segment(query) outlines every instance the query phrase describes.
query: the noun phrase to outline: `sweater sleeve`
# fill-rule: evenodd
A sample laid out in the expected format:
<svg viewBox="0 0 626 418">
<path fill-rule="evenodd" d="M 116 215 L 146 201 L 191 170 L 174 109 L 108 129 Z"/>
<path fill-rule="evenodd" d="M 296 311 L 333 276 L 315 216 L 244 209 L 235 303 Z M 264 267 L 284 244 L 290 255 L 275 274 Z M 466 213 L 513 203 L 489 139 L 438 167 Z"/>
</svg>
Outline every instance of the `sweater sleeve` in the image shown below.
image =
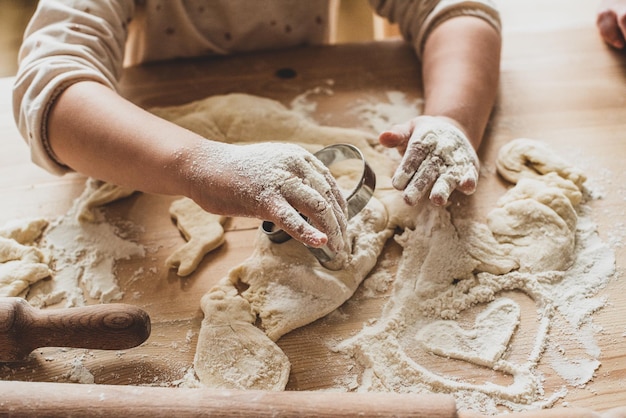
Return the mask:
<svg viewBox="0 0 626 418">
<path fill-rule="evenodd" d="M 369 0 L 376 13 L 393 23 L 397 23 L 403 37 L 414 46 L 417 55 L 421 58 L 425 42 L 431 32 L 441 23 L 455 16 L 474 16 L 482 19 L 491 25 L 499 32 L 501 31 L 501 23 L 499 13 L 494 2 L 490 0 Z"/>
<path fill-rule="evenodd" d="M 59 175 L 71 170 L 54 156 L 47 139 L 47 116 L 56 98 L 69 86 L 81 80 L 93 80 L 116 90 L 122 71 L 123 56 L 127 33 L 127 26 L 134 12 L 134 0 L 101 1 L 97 0 L 40 0 L 37 9 L 26 30 L 18 59 L 19 66 L 13 89 L 13 110 L 16 123 L 21 134 L 29 145 L 33 162 L 51 172 Z"/>
</svg>

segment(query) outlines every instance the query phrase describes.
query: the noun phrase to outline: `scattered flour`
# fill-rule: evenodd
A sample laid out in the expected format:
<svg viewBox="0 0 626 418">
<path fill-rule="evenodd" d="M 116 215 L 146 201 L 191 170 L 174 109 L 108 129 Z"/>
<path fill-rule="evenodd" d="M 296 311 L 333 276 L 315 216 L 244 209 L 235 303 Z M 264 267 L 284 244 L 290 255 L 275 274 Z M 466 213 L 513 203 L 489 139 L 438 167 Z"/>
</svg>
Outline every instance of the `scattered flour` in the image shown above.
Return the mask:
<svg viewBox="0 0 626 418">
<path fill-rule="evenodd" d="M 83 285 L 90 297 L 105 303 L 121 299 L 123 292 L 118 286 L 115 271 L 115 264 L 119 260 L 145 256 L 145 250 L 143 246 L 120 237 L 118 229 L 106 221 L 98 208 L 91 210 L 95 217 L 93 221 L 81 221 L 79 217 L 80 211 L 84 204 L 97 189 L 97 185 L 92 181 L 88 181 L 85 189 L 81 196 L 77 198 L 68 213 L 52 221 L 44 233 L 39 245 L 45 251 L 50 254 L 53 273 L 52 280 L 41 281 L 31 286 L 26 298 L 34 306 L 42 307 L 63 302 L 68 307 L 85 305 L 85 297 L 82 289 Z"/>
<path fill-rule="evenodd" d="M 590 219 L 581 216 L 577 233 L 577 250 L 575 264 L 562 275 L 511 273 L 501 276 L 480 274 L 454 297 L 456 284 L 440 291 L 442 308 L 456 308 L 458 319 L 440 319 L 419 309 L 426 301 L 417 296 L 412 272 L 419 271 L 419 259 L 412 253 L 404 256 L 394 286 L 394 292 L 381 317 L 354 337 L 337 345 L 336 350 L 355 357 L 366 370 L 360 378 L 359 391 L 437 392 L 454 394 L 460 408 L 492 414 L 502 412 L 498 408 L 503 406 L 515 411 L 549 407 L 567 394 L 566 386 L 580 387 L 589 382 L 600 365 L 600 350 L 596 342 L 591 314 L 603 307 L 605 300 L 592 296 L 605 285 L 614 272 L 614 255 L 607 245 L 601 242 Z M 488 368 L 513 378 L 512 384 L 477 383 L 438 373 L 429 369 L 429 364 L 412 357 L 416 342 L 428 352 L 447 358 L 454 358 Z M 524 292 L 535 301 L 537 310 L 537 329 L 533 345 L 522 362 L 506 360 L 508 343 L 517 328 L 519 305 L 498 295 L 504 291 Z M 543 375 L 538 368 L 545 364 L 564 379 L 563 387 L 550 394 L 545 392 Z M 462 328 L 458 321 L 464 319 L 464 309 L 480 304 L 485 306 L 472 329 Z M 558 343 L 581 346 L 574 358 L 554 348 Z M 405 249 L 419 245 L 419 231 L 406 236 Z M 491 312 L 504 307 L 508 314 L 495 317 Z"/>
<path fill-rule="evenodd" d="M 386 91 L 387 102 L 377 101 L 362 101 L 353 107 L 352 111 L 356 113 L 365 127 L 370 129 L 374 132 L 379 133 L 390 128 L 392 125 L 404 123 L 420 114 L 423 103 L 423 99 L 417 99 L 409 101 L 404 93 L 397 91 Z"/>
<path fill-rule="evenodd" d="M 330 79 L 326 82 L 327 86 L 313 88 L 295 97 L 290 103 L 290 108 L 308 119 L 312 120 L 312 115 L 317 111 L 317 101 L 310 100 L 310 96 L 323 94 L 324 95 L 332 96 L 334 93 L 331 87 L 334 85 L 334 80 Z"/>
</svg>

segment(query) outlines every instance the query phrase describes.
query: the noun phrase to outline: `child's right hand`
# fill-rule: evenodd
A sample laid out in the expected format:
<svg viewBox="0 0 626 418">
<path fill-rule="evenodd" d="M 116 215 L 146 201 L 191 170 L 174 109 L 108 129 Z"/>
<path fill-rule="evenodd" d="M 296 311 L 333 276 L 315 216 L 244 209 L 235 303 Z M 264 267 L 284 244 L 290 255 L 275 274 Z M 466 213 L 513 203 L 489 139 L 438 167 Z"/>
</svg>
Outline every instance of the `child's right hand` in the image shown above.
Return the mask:
<svg viewBox="0 0 626 418">
<path fill-rule="evenodd" d="M 282 143 L 265 143 L 241 145 L 224 144 L 207 141 L 191 154 L 192 161 L 186 163 L 185 172 L 190 181 L 190 197 L 206 210 L 213 213 L 234 216 L 254 217 L 272 222 L 294 238 L 311 247 L 320 247 L 327 244 L 330 250 L 341 252 L 345 245 L 347 222 L 347 204 L 335 180 L 328 169 L 314 155 L 297 145 Z M 309 221 L 302 218 L 303 214 Z"/>
<path fill-rule="evenodd" d="M 463 131 L 450 118 L 423 115 L 414 118 L 408 122 L 394 126 L 380 135 L 379 139 L 382 145 L 388 147 L 395 147 L 404 155 L 392 179 L 392 183 L 395 188 L 402 191 L 406 204 L 415 205 L 427 192 L 431 202 L 439 207 L 446 204 L 451 193 L 456 189 L 468 195 L 474 193 L 478 181 L 479 159 L 469 140 Z"/>
<path fill-rule="evenodd" d="M 606 43 L 617 49 L 623 49 L 626 45 L 626 0 L 602 0 L 597 16 L 596 23 L 601 36 Z"/>
</svg>

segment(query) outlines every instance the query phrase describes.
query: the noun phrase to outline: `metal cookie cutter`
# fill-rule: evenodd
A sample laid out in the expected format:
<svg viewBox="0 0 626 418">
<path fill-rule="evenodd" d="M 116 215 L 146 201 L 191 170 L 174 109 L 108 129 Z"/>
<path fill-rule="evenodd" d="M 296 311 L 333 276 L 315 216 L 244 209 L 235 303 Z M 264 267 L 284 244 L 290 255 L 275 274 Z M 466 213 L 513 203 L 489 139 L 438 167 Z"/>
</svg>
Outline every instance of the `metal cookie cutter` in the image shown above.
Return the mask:
<svg viewBox="0 0 626 418">
<path fill-rule="evenodd" d="M 326 167 L 330 167 L 335 163 L 346 160 L 355 159 L 362 161 L 362 171 L 361 176 L 355 187 L 346 198 L 348 209 L 348 220 L 357 214 L 366 206 L 374 192 L 376 183 L 376 179 L 375 174 L 364 158 L 360 150 L 356 147 L 350 144 L 334 144 L 324 148 L 314 154 Z M 282 243 L 291 239 L 291 236 L 281 229 L 277 229 L 273 223 L 269 221 L 264 221 L 261 227 L 263 231 L 273 243 Z M 326 246 L 318 248 L 308 247 L 307 248 L 318 260 L 323 265 L 330 262 L 335 258 L 336 254 Z M 324 266 L 330 269 L 330 266 Z"/>
</svg>

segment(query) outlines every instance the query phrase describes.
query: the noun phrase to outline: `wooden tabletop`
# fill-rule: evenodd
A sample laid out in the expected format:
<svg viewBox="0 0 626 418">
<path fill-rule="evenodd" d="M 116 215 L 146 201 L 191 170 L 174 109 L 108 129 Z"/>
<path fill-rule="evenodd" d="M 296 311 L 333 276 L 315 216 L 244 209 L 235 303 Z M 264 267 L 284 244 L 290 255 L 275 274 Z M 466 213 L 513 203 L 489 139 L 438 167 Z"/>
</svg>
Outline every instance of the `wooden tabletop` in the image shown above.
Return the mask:
<svg viewBox="0 0 626 418">
<path fill-rule="evenodd" d="M 620 278 L 626 265 L 624 202 L 626 198 L 626 175 L 623 170 L 626 148 L 626 54 L 610 50 L 600 40 L 591 22 L 585 21 L 552 29 L 538 28 L 505 31 L 500 94 L 480 155 L 483 166 L 493 168 L 496 153 L 505 142 L 521 137 L 541 139 L 566 158 L 579 164 L 602 191 L 603 197 L 591 203 L 602 239 L 611 243 L 616 255 L 618 274 L 601 293 L 609 301 L 593 320 L 602 329 L 597 338 L 602 351 L 601 365 L 592 381 L 582 388 L 571 388 L 564 401 L 575 406 L 604 410 L 626 404 L 626 348 L 626 287 Z M 182 61 L 127 69 L 122 82 L 124 94 L 140 106 L 173 105 L 222 93 L 243 92 L 273 98 L 287 104 L 297 96 L 313 88 L 330 87 L 332 95 L 316 94 L 317 114 L 323 124 L 351 127 L 359 123 L 350 107 L 357 99 L 383 97 L 387 91 L 404 91 L 408 98 L 420 98 L 419 65 L 410 48 L 400 42 L 387 42 L 306 48 L 211 59 Z M 152 251 L 146 258 L 120 262 L 117 269 L 118 281 L 125 295 L 122 301 L 143 307 L 152 316 L 152 337 L 141 347 L 123 352 L 87 352 L 83 361 L 98 383 L 167 385 L 181 378 L 192 364 L 202 314 L 198 307 L 201 296 L 232 267 L 250 255 L 258 221 L 234 218 L 227 223 L 226 244 L 205 258 L 195 273 L 182 280 L 164 266 L 164 259 L 184 241 L 168 216 L 168 204 L 176 197 L 140 194 L 106 207 L 107 218 L 113 221 L 126 220 L 142 227 L 136 239 Z M 85 178 L 75 173 L 57 178 L 30 164 L 27 149 L 14 126 L 10 102 L 11 79 L 0 79 L 0 136 L 3 150 L 0 154 L 0 223 L 33 215 L 52 219 L 65 214 L 84 187 Z M 350 335 L 379 311 L 386 295 L 348 302 L 341 310 L 346 315 L 329 317 L 285 335 L 278 343 L 293 363 L 288 390 L 325 389 L 342 373 L 325 342 Z M 74 351 L 39 350 L 28 363 L 0 365 L 0 379 L 35 381 L 63 381 Z M 496 174 L 483 176 L 477 193 L 471 197 L 455 197 L 456 201 L 483 216 L 506 188 Z M 297 76 L 289 78 L 280 77 L 281 69 L 292 69 Z M 147 273 L 138 278 L 133 275 L 140 267 Z"/>
</svg>

